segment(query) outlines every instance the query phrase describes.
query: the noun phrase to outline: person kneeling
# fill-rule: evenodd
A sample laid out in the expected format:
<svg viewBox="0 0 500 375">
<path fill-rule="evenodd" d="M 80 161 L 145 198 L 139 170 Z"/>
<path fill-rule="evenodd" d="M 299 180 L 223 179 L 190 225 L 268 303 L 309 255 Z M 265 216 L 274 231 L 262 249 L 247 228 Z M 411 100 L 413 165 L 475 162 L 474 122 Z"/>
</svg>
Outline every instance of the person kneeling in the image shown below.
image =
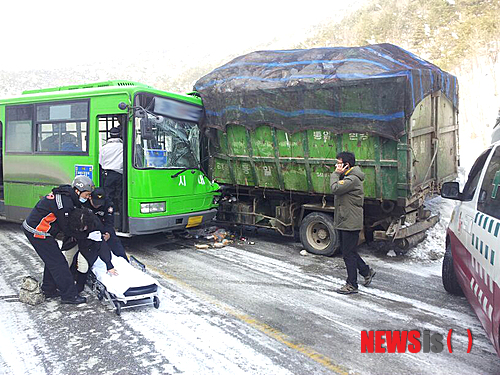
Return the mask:
<svg viewBox="0 0 500 375">
<path fill-rule="evenodd" d="M 96 216 L 90 210 L 84 209 L 70 214 L 69 221 L 71 228 L 84 228 L 79 230 L 74 230 L 71 235 L 64 239 L 62 249 L 65 253 L 67 261 L 75 275 L 77 289 L 79 292 L 83 291 L 88 274 L 98 257 L 106 264 L 107 272 L 111 275 L 118 275 L 111 261 L 111 251 L 106 242 L 102 240 L 102 225 Z"/>
</svg>

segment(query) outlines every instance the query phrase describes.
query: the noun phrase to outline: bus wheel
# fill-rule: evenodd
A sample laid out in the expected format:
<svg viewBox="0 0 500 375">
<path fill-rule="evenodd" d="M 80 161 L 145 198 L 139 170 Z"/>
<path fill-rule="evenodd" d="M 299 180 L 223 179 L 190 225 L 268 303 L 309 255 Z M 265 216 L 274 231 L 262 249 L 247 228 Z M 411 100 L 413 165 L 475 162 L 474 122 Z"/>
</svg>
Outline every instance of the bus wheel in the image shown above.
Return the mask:
<svg viewBox="0 0 500 375">
<path fill-rule="evenodd" d="M 451 246 L 448 242 L 445 253 L 443 260 L 442 273 L 442 280 L 444 288 L 446 291 L 452 294 L 462 296 L 463 292 L 458 282 L 455 271 L 453 261 L 451 250 Z"/>
<path fill-rule="evenodd" d="M 337 231 L 334 228 L 333 218 L 329 215 L 325 213 L 314 212 L 307 215 L 302 221 L 300 228 L 300 238 L 303 245 L 308 252 L 319 255 L 332 256 L 336 254 L 339 250 L 339 243 Z"/>
</svg>

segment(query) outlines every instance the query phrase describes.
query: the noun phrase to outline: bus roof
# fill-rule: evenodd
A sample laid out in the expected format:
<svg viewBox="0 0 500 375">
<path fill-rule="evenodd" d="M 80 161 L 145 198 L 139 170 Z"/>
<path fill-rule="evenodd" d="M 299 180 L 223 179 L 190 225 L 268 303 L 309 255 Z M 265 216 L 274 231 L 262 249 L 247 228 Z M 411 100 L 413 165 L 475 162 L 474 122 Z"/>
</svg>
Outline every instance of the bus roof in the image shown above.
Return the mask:
<svg viewBox="0 0 500 375">
<path fill-rule="evenodd" d="M 27 90 L 23 91 L 22 95 L 30 94 L 50 92 L 59 91 L 64 91 L 82 89 L 89 89 L 105 87 L 113 87 L 117 86 L 122 87 L 129 86 L 153 88 L 149 86 L 141 83 L 129 81 L 117 80 L 109 80 L 111 81 L 100 82 L 88 84 L 74 85 L 56 87 L 43 89 Z"/>
<path fill-rule="evenodd" d="M 145 91 L 164 96 L 196 104 L 201 105 L 201 99 L 191 93 L 186 95 L 182 94 L 171 93 L 161 90 L 156 89 L 148 85 L 136 82 L 123 80 L 111 80 L 109 81 L 86 84 L 64 86 L 49 88 L 23 91 L 22 96 L 0 99 L 0 104 L 17 104 L 57 100 L 64 100 L 97 96 L 101 96 L 107 93 L 111 94 L 122 93 L 127 93 L 132 96 L 136 92 L 141 92 Z"/>
</svg>

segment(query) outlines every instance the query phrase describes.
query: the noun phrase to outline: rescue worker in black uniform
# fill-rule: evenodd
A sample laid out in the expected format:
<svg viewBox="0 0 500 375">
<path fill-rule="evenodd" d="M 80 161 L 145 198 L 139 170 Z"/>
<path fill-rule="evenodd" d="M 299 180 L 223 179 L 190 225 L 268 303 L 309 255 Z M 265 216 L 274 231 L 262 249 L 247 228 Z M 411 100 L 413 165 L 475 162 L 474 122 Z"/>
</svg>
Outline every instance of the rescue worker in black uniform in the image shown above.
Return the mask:
<svg viewBox="0 0 500 375">
<path fill-rule="evenodd" d="M 67 251 L 73 259 L 67 259 L 75 276 L 77 289 L 79 293 L 83 290 L 89 272 L 98 257 L 106 264 L 107 271 L 111 275 L 117 275 L 111 260 L 111 250 L 102 237 L 103 225 L 96 215 L 92 211 L 87 208 L 76 209 L 71 212 L 69 216 L 69 222 L 70 228 L 79 228 L 69 230 L 70 236 L 66 236 L 63 242 L 62 251 Z M 82 255 L 84 259 L 83 261 L 78 254 Z"/>
<path fill-rule="evenodd" d="M 117 236 L 114 227 L 114 210 L 113 205 L 110 199 L 108 199 L 103 188 L 96 188 L 92 193 L 88 202 L 85 203 L 84 207 L 88 208 L 93 212 L 103 225 L 102 231 L 104 240 L 110 248 L 114 255 L 123 257 L 128 261 L 123 245 Z"/>
<path fill-rule="evenodd" d="M 62 232 L 67 234 L 71 232 L 68 223 L 68 219 L 71 212 L 87 200 L 94 188 L 92 180 L 86 176 L 79 175 L 75 177 L 71 185 L 62 185 L 53 189 L 51 193 L 42 198 L 33 209 L 22 225 L 25 235 L 45 264 L 41 289 L 47 298 L 61 296 L 61 302 L 67 304 L 80 304 L 86 302 L 86 298 L 79 295 L 71 272 L 64 256 L 54 237 Z"/>
</svg>

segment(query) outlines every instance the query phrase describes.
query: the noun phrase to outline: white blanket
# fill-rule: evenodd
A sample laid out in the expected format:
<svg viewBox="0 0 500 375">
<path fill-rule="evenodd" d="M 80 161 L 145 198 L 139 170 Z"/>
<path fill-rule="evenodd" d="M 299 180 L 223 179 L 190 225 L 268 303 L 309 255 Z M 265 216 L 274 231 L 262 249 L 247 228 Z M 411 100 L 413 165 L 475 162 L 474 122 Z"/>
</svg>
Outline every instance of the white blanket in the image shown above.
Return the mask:
<svg viewBox="0 0 500 375">
<path fill-rule="evenodd" d="M 105 264 L 99 257 L 93 266 L 92 270 L 98 279 L 106 288 L 109 293 L 113 293 L 118 298 L 127 298 L 123 295 L 130 287 L 141 287 L 155 284 L 159 285 L 157 281 L 147 274 L 135 268 L 127 262 L 124 258 L 116 256 L 112 253 L 112 263 L 118 274 L 117 276 L 111 275 L 107 273 L 107 269 Z"/>
</svg>

